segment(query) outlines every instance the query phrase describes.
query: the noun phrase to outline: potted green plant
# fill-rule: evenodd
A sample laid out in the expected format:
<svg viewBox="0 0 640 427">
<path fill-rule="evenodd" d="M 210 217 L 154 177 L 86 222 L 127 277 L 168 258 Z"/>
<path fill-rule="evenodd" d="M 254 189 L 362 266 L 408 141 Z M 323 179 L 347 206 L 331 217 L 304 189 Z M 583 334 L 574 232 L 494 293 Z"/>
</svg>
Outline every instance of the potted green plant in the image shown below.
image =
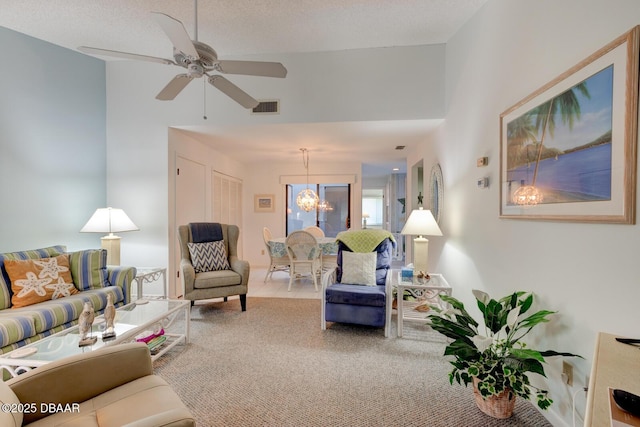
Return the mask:
<svg viewBox="0 0 640 427">
<path fill-rule="evenodd" d="M 436 313 L 428 317 L 431 327 L 436 331 L 453 340 L 446 346 L 444 354 L 454 357 L 452 370 L 449 375 L 449 380 L 453 384 L 454 379 L 460 384 L 468 385 L 473 382 L 476 403 L 482 411 L 497 418 L 506 418 L 512 415 L 516 395 L 528 400 L 535 394 L 537 405 L 544 410 L 552 404 L 552 399 L 548 397 L 547 391 L 535 387 L 530 384 L 528 373 L 534 373 L 545 376 L 544 367 L 545 357 L 554 356 L 577 356 L 570 353 L 560 353 L 552 350 L 540 351 L 528 348 L 522 340 L 536 325 L 549 321 L 548 317 L 556 312 L 542 310 L 527 315 L 534 302 L 533 293 L 517 292 L 495 301 L 485 292 L 474 290 L 473 293 L 483 317 L 484 331 L 480 330 L 480 325 L 465 309 L 464 305 L 456 298 L 441 294 L 440 299 L 452 307 L 445 309 L 436 306 L 432 307 Z"/>
</svg>

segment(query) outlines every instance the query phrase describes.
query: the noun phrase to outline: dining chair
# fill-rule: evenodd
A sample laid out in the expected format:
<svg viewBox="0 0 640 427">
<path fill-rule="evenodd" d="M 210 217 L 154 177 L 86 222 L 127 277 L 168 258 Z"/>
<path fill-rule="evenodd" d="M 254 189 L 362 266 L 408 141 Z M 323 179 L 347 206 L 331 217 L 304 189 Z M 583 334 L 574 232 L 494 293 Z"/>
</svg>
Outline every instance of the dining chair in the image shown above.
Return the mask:
<svg viewBox="0 0 640 427">
<path fill-rule="evenodd" d="M 263 229 L 263 238 L 266 250 L 270 258 L 270 265 L 265 276 L 264 280 L 265 284 L 270 278 L 274 272 L 279 271 L 284 272 L 288 272 L 290 268 L 290 260 L 288 254 L 281 255 L 275 254 L 269 242 L 272 240 L 272 234 L 269 228 L 265 227 Z"/>
<path fill-rule="evenodd" d="M 303 229 L 303 231 L 305 231 L 311 234 L 315 237 L 325 237 L 325 233 L 324 232 L 320 227 L 314 226 L 308 226 Z"/>
<path fill-rule="evenodd" d="M 300 277 L 300 271 L 304 271 L 308 268 L 310 274 L 314 284 L 315 290 L 318 291 L 318 276 L 321 272 L 322 267 L 321 260 L 321 250 L 315 237 L 309 233 L 303 230 L 299 230 L 291 233 L 286 237 L 285 244 L 288 253 L 290 265 L 290 277 L 288 291 L 290 291 L 294 278 Z M 302 270 L 298 267 L 303 267 Z"/>
</svg>

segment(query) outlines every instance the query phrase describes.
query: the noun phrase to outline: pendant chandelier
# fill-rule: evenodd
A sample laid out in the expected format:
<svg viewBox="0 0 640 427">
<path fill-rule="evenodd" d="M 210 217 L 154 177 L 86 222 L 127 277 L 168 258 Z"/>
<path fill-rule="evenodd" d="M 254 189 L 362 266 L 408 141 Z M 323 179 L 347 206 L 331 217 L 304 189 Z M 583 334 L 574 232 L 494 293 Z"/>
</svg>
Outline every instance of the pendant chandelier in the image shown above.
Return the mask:
<svg viewBox="0 0 640 427">
<path fill-rule="evenodd" d="M 327 200 L 324 199 L 320 201 L 318 205 L 318 209 L 322 212 L 328 212 L 333 211 L 334 208 L 333 207 Z"/>
<path fill-rule="evenodd" d="M 302 153 L 303 157 L 303 163 L 306 170 L 306 182 L 307 188 L 299 193 L 296 199 L 296 203 L 298 207 L 306 212 L 311 212 L 309 211 L 315 210 L 319 202 L 319 198 L 315 192 L 309 188 L 309 156 L 307 148 L 301 148 Z"/>
</svg>

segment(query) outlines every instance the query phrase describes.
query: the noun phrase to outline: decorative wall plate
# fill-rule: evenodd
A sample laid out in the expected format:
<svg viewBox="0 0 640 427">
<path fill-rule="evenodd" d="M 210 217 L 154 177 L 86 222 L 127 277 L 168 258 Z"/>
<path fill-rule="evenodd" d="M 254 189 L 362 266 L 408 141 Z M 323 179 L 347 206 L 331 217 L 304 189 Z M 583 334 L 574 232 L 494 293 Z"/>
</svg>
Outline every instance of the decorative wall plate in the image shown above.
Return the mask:
<svg viewBox="0 0 640 427">
<path fill-rule="evenodd" d="M 439 164 L 435 164 L 431 169 L 430 180 L 430 209 L 435 219 L 439 225 L 442 214 L 444 186 L 443 181 L 443 177 L 441 168 Z"/>
</svg>

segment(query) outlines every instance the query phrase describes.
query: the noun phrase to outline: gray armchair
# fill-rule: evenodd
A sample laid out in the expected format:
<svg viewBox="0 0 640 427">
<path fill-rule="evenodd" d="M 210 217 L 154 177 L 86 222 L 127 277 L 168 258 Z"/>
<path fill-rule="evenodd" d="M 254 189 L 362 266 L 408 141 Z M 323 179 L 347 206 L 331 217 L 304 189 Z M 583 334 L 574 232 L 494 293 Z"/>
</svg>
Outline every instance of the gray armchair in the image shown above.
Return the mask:
<svg viewBox="0 0 640 427">
<path fill-rule="evenodd" d="M 242 311 L 246 311 L 246 298 L 250 268 L 249 263 L 238 258 L 237 249 L 237 244 L 239 236 L 239 228 L 235 225 L 221 224 L 223 239 L 226 249 L 229 263 L 231 270 L 196 272 L 192 263 L 190 252 L 187 243 L 193 243 L 193 237 L 189 225 L 179 225 L 178 231 L 181 253 L 180 272 L 184 285 L 184 298 L 191 301 L 192 306 L 196 300 L 218 298 L 222 298 L 226 300 L 228 296 L 239 295 Z"/>
</svg>

